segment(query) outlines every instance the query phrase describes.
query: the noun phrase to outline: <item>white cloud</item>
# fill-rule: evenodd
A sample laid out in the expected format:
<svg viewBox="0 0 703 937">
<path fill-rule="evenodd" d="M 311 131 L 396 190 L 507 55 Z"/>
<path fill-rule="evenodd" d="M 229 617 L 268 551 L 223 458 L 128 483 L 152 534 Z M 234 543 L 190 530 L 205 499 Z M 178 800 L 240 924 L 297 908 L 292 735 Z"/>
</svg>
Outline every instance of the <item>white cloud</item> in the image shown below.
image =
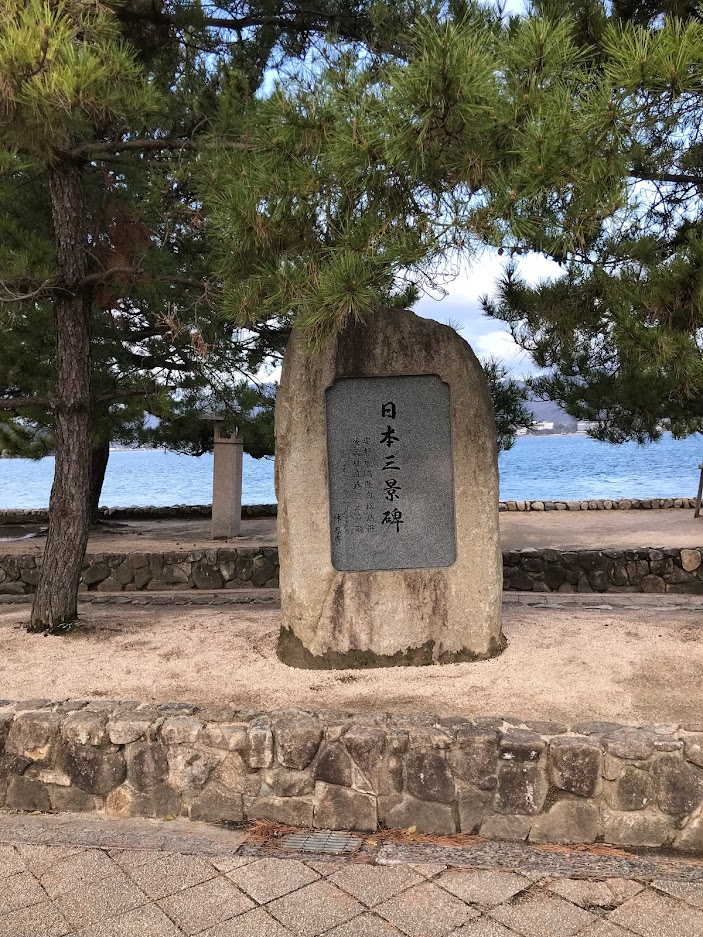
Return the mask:
<svg viewBox="0 0 703 937">
<path fill-rule="evenodd" d="M 429 296 L 424 296 L 416 306 L 417 314 L 445 323 L 450 322 L 458 326 L 461 334 L 480 357 L 495 356 L 518 375 L 535 371 L 529 355 L 522 351 L 512 338 L 506 325 L 488 317 L 483 312 L 480 303 L 482 296 L 495 296 L 498 283 L 508 260 L 494 252 L 485 251 L 470 264 L 466 265 L 456 278 L 445 284 L 445 296 L 436 298 Z M 528 283 L 533 284 L 542 279 L 559 276 L 563 272 L 557 264 L 537 254 L 517 258 L 517 271 Z"/>
<path fill-rule="evenodd" d="M 496 330 L 481 336 L 471 344 L 473 349 L 480 359 L 495 358 L 502 362 L 509 370 L 513 376 L 518 378 L 534 370 L 530 356 L 516 344 L 509 332 Z"/>
</svg>

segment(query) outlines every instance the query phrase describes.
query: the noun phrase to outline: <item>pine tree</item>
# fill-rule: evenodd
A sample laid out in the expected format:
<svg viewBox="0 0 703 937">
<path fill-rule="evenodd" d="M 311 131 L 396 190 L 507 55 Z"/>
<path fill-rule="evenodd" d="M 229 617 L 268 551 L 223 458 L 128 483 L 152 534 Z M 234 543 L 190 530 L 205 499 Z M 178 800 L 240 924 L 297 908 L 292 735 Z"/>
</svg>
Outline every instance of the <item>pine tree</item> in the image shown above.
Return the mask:
<svg viewBox="0 0 703 937">
<path fill-rule="evenodd" d="M 404 56 L 367 66 L 342 55 L 311 78 L 298 76 L 252 107 L 246 136 L 258 158 L 253 165 L 244 153 L 221 153 L 212 165 L 207 201 L 225 248 L 221 261 L 227 310 L 244 324 L 283 307 L 315 342 L 353 317 L 381 314 L 390 304 L 410 302 L 425 285 L 439 283 L 439 266 L 488 245 L 510 255 L 536 250 L 560 262 L 568 273 L 563 282 L 531 292 L 512 275 L 498 302 L 485 309 L 511 323 L 518 339 L 550 373 L 537 386 L 564 403 L 575 417 L 600 419 L 599 434 L 610 439 L 654 438 L 663 418 L 676 432 L 687 433 L 699 426 L 701 375 L 699 260 L 703 67 L 703 21 L 686 5 L 687 19 L 661 18 L 657 7 L 622 3 L 614 13 L 597 0 L 586 4 L 543 3 L 528 17 L 505 20 L 478 5 L 425 17 L 403 37 Z M 242 260 L 255 255 L 256 269 Z"/>
<path fill-rule="evenodd" d="M 312 39 L 334 30 L 349 44 L 388 43 L 405 8 L 331 0 L 301 6 L 261 0 L 238 8 L 131 1 L 112 6 L 87 0 L 0 0 L 0 194 L 3 206 L 0 257 L 4 324 L 22 333 L 24 316 L 33 336 L 52 319 L 55 352 L 36 364 L 37 383 L 27 399 L 14 391 L 28 385 L 3 378 L 0 409 L 21 414 L 9 429 L 17 442 L 31 443 L 27 433 L 50 412 L 56 458 L 47 543 L 29 629 L 58 632 L 75 621 L 78 579 L 87 541 L 93 443 L 104 451 L 105 404 L 123 400 L 130 391 L 128 373 L 137 380 L 164 329 L 158 320 L 169 317 L 182 342 L 196 340 L 206 344 L 205 331 L 216 330 L 216 309 L 203 303 L 217 291 L 218 279 L 210 266 L 208 241 L 197 233 L 199 202 L 189 185 L 200 150 L 213 145 L 213 113 L 224 90 L 231 120 L 260 87 L 268 64 L 305 55 Z M 279 329 L 262 327 L 255 342 L 262 348 L 277 347 Z M 131 371 L 127 358 L 141 341 L 148 352 Z M 243 148 L 247 143 L 218 136 L 218 146 Z M 184 397 L 176 397 L 173 417 L 183 421 Z M 111 342 L 120 352 L 112 359 L 99 356 Z M 94 336 L 97 368 L 90 365 L 90 331 Z M 101 361 L 118 359 L 114 373 L 102 371 Z M 34 434 L 35 446 L 47 445 L 45 437 Z M 177 317 L 167 307 L 173 291 Z M 144 403 L 145 387 L 132 387 Z M 29 213 L 21 210 L 25 199 L 32 204 Z M 172 333 L 171 350 L 179 344 Z"/>
<path fill-rule="evenodd" d="M 134 120 L 152 110 L 157 100 L 130 50 L 122 43 L 116 18 L 100 5 L 71 0 L 52 6 L 36 0 L 3 0 L 0 9 L 3 29 L 0 40 L 0 158 L 4 171 L 32 176 L 41 172 L 48 196 L 53 234 L 53 267 L 51 304 L 56 346 L 55 389 L 51 399 L 55 419 L 56 465 L 50 505 L 51 522 L 30 624 L 32 631 L 59 627 L 75 618 L 77 586 L 88 533 L 87 505 L 90 482 L 91 420 L 89 328 L 93 286 L 88 276 L 88 239 L 84 176 L 77 149 L 97 126 Z M 21 257 L 13 256 L 8 279 L 30 280 L 48 260 L 44 250 L 38 256 L 25 258 L 29 263 L 20 268 Z M 38 287 L 25 290 L 24 302 L 41 295 L 47 280 Z M 17 291 L 9 290 L 9 299 L 17 298 Z"/>
<path fill-rule="evenodd" d="M 544 371 L 532 384 L 537 392 L 562 404 L 574 417 L 595 422 L 592 436 L 613 442 L 656 440 L 666 428 L 678 437 L 703 430 L 703 278 L 703 150 L 700 130 L 703 117 L 703 23 L 698 5 L 686 3 L 617 2 L 609 14 L 602 3 L 591 0 L 589 27 L 578 34 L 594 63 L 594 73 L 609 91 L 611 120 L 618 125 L 618 143 L 623 159 L 622 203 L 612 215 L 606 215 L 580 249 L 552 255 L 565 266 L 564 276 L 529 287 L 510 266 L 500 286 L 498 301 L 485 303 L 487 312 L 509 323 L 514 335 Z M 563 5 L 541 4 L 551 16 L 563 15 Z M 590 138 L 595 139 L 600 128 L 594 127 Z"/>
</svg>

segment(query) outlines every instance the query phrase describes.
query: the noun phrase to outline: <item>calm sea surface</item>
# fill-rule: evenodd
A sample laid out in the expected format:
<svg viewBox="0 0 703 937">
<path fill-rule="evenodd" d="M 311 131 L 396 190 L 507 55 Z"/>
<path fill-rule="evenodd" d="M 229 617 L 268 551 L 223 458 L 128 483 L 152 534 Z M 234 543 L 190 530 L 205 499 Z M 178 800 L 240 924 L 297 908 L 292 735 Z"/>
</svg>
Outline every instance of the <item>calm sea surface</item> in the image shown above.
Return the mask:
<svg viewBox="0 0 703 937">
<path fill-rule="evenodd" d="M 598 442 L 587 437 L 520 437 L 512 450 L 500 455 L 501 495 L 502 499 L 591 499 L 595 498 L 695 496 L 703 453 L 703 441 L 698 437 L 675 441 L 668 434 L 658 443 L 643 448 L 633 443 L 616 446 Z M 212 495 L 212 456 L 192 457 L 159 450 L 137 450 L 111 453 L 101 503 L 112 506 L 193 504 L 210 503 Z M 55 460 L 47 457 L 41 460 L 0 459 L 0 508 L 40 508 L 48 505 Z M 275 502 L 272 459 L 256 460 L 244 455 L 243 503 L 250 504 Z"/>
</svg>

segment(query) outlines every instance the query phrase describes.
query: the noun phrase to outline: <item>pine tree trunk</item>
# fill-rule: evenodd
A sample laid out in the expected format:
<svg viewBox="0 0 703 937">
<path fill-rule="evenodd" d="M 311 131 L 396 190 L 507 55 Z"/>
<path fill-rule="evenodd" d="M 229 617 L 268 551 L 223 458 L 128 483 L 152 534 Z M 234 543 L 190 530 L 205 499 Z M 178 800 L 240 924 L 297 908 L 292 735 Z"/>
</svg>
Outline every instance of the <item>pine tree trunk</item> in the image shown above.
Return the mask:
<svg viewBox="0 0 703 937">
<path fill-rule="evenodd" d="M 89 509 L 89 521 L 91 526 L 97 524 L 99 520 L 99 504 L 110 453 L 110 439 L 106 437 L 100 437 L 97 442 L 94 442 L 91 451 L 91 475 Z"/>
<path fill-rule="evenodd" d="M 56 439 L 55 471 L 49 506 L 49 526 L 45 552 L 28 630 L 35 632 L 61 631 L 77 619 L 77 599 L 79 579 L 88 539 L 91 465 L 91 422 L 89 333 L 91 292 L 80 283 L 85 278 L 87 241 L 84 214 L 82 173 L 78 165 L 59 162 L 49 169 L 49 185 L 55 242 L 57 251 L 59 282 L 54 301 L 54 323 L 56 351 L 55 431 Z"/>
</svg>

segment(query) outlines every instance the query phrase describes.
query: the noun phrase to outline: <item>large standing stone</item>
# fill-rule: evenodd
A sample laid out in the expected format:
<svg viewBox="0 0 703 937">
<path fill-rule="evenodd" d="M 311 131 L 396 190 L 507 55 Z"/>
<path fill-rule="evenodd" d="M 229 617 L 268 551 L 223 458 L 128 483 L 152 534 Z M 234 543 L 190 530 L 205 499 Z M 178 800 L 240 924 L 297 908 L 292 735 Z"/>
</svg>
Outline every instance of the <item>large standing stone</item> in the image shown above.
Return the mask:
<svg viewBox="0 0 703 937">
<path fill-rule="evenodd" d="M 504 647 L 500 624 L 502 569 L 498 535 L 498 482 L 495 429 L 488 386 L 481 367 L 467 343 L 453 330 L 408 312 L 388 311 L 347 327 L 313 354 L 300 334 L 294 332 L 287 350 L 276 412 L 276 473 L 283 624 L 279 648 L 281 659 L 295 666 L 322 668 L 420 664 L 488 658 Z"/>
</svg>

